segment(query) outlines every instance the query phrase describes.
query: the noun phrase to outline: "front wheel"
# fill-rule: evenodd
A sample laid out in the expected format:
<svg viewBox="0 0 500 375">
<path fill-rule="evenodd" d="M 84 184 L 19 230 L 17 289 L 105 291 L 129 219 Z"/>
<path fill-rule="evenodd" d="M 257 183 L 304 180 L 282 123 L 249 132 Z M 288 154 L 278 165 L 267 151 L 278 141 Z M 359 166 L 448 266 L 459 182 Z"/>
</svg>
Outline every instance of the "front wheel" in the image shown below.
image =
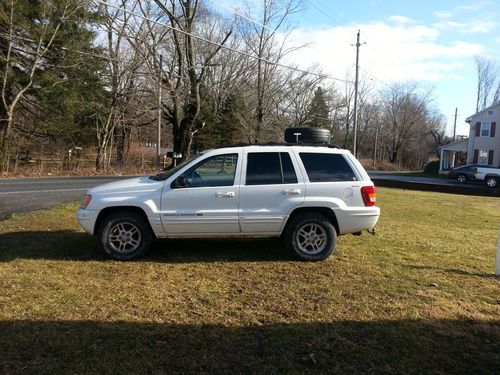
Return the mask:
<svg viewBox="0 0 500 375">
<path fill-rule="evenodd" d="M 491 188 L 496 188 L 498 185 L 498 179 L 495 177 L 487 177 L 485 180 L 487 186 Z"/>
<path fill-rule="evenodd" d="M 129 260 L 137 258 L 145 254 L 149 249 L 153 239 L 153 235 L 149 226 L 141 216 L 133 212 L 121 211 L 112 214 L 105 218 L 100 227 L 98 233 L 99 243 L 102 250 L 110 257 L 117 260 Z"/>
<path fill-rule="evenodd" d="M 467 178 L 465 174 L 459 174 L 457 177 L 457 182 L 460 183 L 465 183 L 467 180 Z"/>
<path fill-rule="evenodd" d="M 285 242 L 288 248 L 293 251 L 301 260 L 316 261 L 320 261 L 329 257 L 333 252 L 335 248 L 337 235 L 334 227 L 330 221 L 322 215 L 314 213 L 304 213 L 295 217 L 290 224 L 285 235 Z"/>
</svg>

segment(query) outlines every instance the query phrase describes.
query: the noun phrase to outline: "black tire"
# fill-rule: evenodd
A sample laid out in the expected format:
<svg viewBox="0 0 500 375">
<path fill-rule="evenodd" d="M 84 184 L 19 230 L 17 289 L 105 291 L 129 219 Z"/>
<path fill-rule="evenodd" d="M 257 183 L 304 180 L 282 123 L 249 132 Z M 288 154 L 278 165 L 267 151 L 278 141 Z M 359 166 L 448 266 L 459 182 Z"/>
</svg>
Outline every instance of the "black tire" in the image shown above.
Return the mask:
<svg viewBox="0 0 500 375">
<path fill-rule="evenodd" d="M 135 259 L 145 254 L 149 249 L 153 240 L 154 236 L 149 225 L 141 216 L 136 213 L 128 211 L 120 211 L 111 214 L 104 219 L 101 224 L 98 231 L 98 237 L 100 248 L 111 258 L 117 260 L 130 260 Z M 124 243 L 126 239 L 128 243 Z"/>
<path fill-rule="evenodd" d="M 497 188 L 498 186 L 499 178 L 498 178 L 494 176 L 488 176 L 485 178 L 485 182 L 488 187 L 493 188 Z"/>
<path fill-rule="evenodd" d="M 286 143 L 301 143 L 324 144 L 328 144 L 330 141 L 330 132 L 328 129 L 316 128 L 311 128 L 299 127 L 295 128 L 287 128 L 284 135 Z"/>
<path fill-rule="evenodd" d="M 330 256 L 334 251 L 336 246 L 337 233 L 332 223 L 323 215 L 315 213 L 302 213 L 293 218 L 287 227 L 284 238 L 286 247 L 293 251 L 300 259 L 308 261 L 319 261 L 324 260 Z M 320 246 L 320 249 L 314 249 L 314 244 L 307 245 L 307 238 L 300 234 L 301 231 L 310 233 L 313 232 L 319 235 L 324 235 L 324 245 Z M 314 231 L 313 227 L 318 229 Z M 310 239 L 314 240 L 314 236 Z M 305 248 L 309 247 L 309 251 Z"/>
<path fill-rule="evenodd" d="M 464 174 L 459 174 L 456 179 L 458 183 L 465 183 L 467 180 L 467 176 Z"/>
</svg>

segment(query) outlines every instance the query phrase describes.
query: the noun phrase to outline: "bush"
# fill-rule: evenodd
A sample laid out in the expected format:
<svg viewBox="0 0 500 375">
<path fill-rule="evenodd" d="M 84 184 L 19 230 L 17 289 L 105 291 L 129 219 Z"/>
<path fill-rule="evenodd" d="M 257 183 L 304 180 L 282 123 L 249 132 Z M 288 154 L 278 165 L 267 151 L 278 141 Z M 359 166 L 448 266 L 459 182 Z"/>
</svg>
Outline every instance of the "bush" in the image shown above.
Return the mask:
<svg viewBox="0 0 500 375">
<path fill-rule="evenodd" d="M 439 169 L 440 161 L 438 160 L 428 162 L 424 167 L 424 171 L 422 172 L 429 174 L 433 174 L 437 175 L 439 173 Z"/>
</svg>

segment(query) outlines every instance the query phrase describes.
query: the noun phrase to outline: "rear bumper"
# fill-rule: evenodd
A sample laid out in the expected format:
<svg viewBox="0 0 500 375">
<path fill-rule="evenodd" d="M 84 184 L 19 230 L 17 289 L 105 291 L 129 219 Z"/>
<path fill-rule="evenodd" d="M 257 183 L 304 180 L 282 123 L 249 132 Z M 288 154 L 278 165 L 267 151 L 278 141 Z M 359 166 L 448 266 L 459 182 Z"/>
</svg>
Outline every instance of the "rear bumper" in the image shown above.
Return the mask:
<svg viewBox="0 0 500 375">
<path fill-rule="evenodd" d="M 373 228 L 378 221 L 380 214 L 380 208 L 376 207 L 366 207 L 362 208 L 355 208 L 351 209 L 347 208 L 335 210 L 340 234 L 354 233 Z"/>
<path fill-rule="evenodd" d="M 79 224 L 86 232 L 92 235 L 94 235 L 94 231 L 96 220 L 98 215 L 98 211 L 93 211 L 81 208 L 77 211 L 76 217 Z"/>
</svg>

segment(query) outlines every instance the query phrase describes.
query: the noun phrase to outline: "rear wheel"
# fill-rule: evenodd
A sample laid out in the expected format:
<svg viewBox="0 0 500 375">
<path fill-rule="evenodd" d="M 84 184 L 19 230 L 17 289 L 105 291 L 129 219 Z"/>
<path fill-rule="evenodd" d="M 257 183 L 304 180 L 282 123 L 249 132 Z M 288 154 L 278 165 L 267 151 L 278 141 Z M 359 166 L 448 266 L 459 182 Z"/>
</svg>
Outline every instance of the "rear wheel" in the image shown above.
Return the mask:
<svg viewBox="0 0 500 375">
<path fill-rule="evenodd" d="M 498 178 L 496 177 L 486 177 L 485 182 L 488 187 L 492 188 L 496 188 L 498 185 Z"/>
<path fill-rule="evenodd" d="M 459 174 L 457 177 L 457 182 L 461 183 L 465 183 L 467 180 L 467 176 L 464 174 Z"/>
<path fill-rule="evenodd" d="M 153 234 L 147 222 L 139 215 L 133 212 L 123 211 L 119 211 L 111 214 L 103 220 L 98 232 L 99 243 L 101 248 L 109 257 L 119 260 L 129 260 L 137 258 L 145 254 L 150 248 L 153 238 Z"/>
<path fill-rule="evenodd" d="M 303 213 L 295 217 L 289 225 L 285 237 L 285 242 L 288 248 L 293 251 L 301 260 L 316 261 L 324 260 L 329 257 L 333 252 L 335 248 L 337 235 L 334 227 L 330 221 L 323 215 L 314 213 Z"/>
</svg>

